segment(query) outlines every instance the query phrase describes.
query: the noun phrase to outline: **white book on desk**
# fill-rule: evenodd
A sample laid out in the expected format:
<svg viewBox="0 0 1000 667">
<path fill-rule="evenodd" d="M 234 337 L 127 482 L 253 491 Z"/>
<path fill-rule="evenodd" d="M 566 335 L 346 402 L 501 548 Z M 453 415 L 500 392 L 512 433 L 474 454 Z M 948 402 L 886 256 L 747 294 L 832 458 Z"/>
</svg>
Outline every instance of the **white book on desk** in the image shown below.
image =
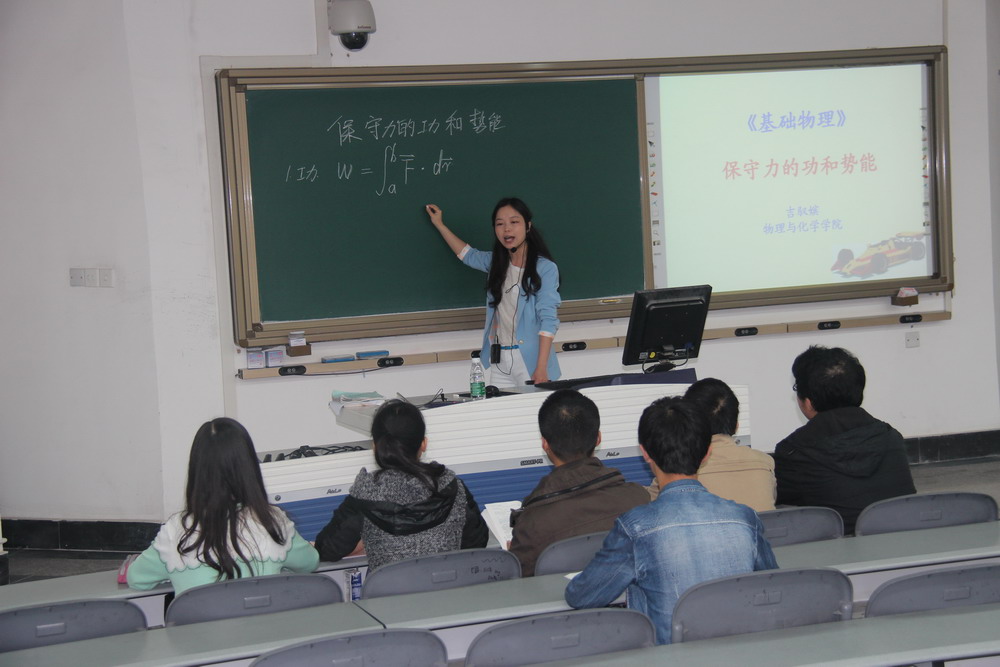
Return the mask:
<svg viewBox="0 0 1000 667">
<path fill-rule="evenodd" d="M 512 537 L 512 528 L 510 524 L 510 512 L 521 508 L 521 501 L 507 501 L 509 502 L 487 503 L 483 512 L 483 517 L 490 531 L 500 544 L 501 547 L 506 550 Z"/>
</svg>

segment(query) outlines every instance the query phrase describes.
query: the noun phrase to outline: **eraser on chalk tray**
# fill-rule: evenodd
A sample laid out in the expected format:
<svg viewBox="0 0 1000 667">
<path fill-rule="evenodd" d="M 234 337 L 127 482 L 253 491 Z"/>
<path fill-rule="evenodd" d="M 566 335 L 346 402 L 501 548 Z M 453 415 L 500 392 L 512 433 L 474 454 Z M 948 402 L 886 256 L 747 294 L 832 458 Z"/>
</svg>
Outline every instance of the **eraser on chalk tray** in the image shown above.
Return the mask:
<svg viewBox="0 0 1000 667">
<path fill-rule="evenodd" d="M 367 359 L 381 357 L 387 357 L 390 353 L 386 350 L 376 350 L 372 351 L 368 351 L 358 352 L 356 354 L 357 359 Z"/>
<path fill-rule="evenodd" d="M 352 354 L 346 354 L 344 355 L 339 355 L 327 356 L 322 358 L 322 363 L 332 363 L 354 361 L 356 357 Z"/>
</svg>

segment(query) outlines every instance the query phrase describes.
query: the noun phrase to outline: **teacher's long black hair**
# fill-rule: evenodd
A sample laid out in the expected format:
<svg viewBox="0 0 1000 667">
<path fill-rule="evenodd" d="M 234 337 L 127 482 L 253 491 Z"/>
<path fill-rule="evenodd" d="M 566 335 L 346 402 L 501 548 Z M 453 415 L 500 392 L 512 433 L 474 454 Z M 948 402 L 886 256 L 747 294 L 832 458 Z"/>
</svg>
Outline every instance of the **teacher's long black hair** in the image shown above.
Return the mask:
<svg viewBox="0 0 1000 667">
<path fill-rule="evenodd" d="M 533 224 L 531 210 L 522 199 L 511 197 L 501 199 L 494 208 L 490 220 L 492 226 L 495 222 L 497 212 L 506 205 L 513 208 L 523 217 L 526 227 L 526 238 L 527 247 L 525 264 L 521 283 L 521 287 L 528 296 L 540 290 L 541 280 L 537 270 L 537 260 L 539 256 L 554 261 L 541 235 Z M 492 253 L 492 260 L 487 281 L 487 288 L 490 294 L 490 305 L 494 308 L 498 306 L 502 297 L 503 285 L 510 262 L 510 252 L 495 237 Z"/>
</svg>

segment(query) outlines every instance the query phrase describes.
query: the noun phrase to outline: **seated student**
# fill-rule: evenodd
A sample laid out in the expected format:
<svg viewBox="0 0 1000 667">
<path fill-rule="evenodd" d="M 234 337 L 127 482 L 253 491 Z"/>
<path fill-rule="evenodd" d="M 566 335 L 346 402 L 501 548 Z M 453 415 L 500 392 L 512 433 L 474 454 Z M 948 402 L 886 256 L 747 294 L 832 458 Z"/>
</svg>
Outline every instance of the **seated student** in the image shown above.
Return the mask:
<svg viewBox="0 0 1000 667">
<path fill-rule="evenodd" d="M 600 551 L 580 574 L 568 584 L 565 595 L 567 603 L 574 608 L 602 607 L 611 603 L 627 589 L 628 606 L 649 615 L 656 629 L 657 644 L 670 643 L 673 608 L 682 593 L 693 585 L 717 578 L 778 567 L 758 515 L 750 508 L 711 494 L 696 478 L 697 469 L 707 454 L 712 435 L 707 416 L 691 402 L 679 397 L 665 397 L 654 402 L 644 410 L 639 423 L 639 444 L 662 489 L 656 500 L 625 513 L 616 520 Z"/>
<path fill-rule="evenodd" d="M 775 509 L 776 481 L 774 471 L 774 459 L 766 453 L 738 444 L 733 437 L 738 427 L 739 401 L 729 386 L 723 381 L 713 378 L 707 378 L 694 382 L 683 395 L 707 413 L 713 435 L 708 457 L 698 470 L 697 475 L 698 481 L 713 494 L 748 506 L 759 512 Z M 655 478 L 648 489 L 654 500 L 660 489 Z"/>
<path fill-rule="evenodd" d="M 592 454 L 600 441 L 600 416 L 596 403 L 576 390 L 565 389 L 554 392 L 546 398 L 539 410 L 538 418 L 543 450 L 555 467 L 553 471 L 541 479 L 532 492 L 524 499 L 521 509 L 513 514 L 513 534 L 510 549 L 520 560 L 523 576 L 533 576 L 537 557 L 551 543 L 574 536 L 609 530 L 615 518 L 625 511 L 650 500 L 642 485 L 627 482 L 617 469 L 607 468 Z"/>
<path fill-rule="evenodd" d="M 318 535 L 315 543 L 323 561 L 335 561 L 364 548 L 367 553 L 369 571 L 402 559 L 440 552 L 486 546 L 488 530 L 473 496 L 453 471 L 436 462 L 423 463 L 420 459 L 426 448 L 425 423 L 418 408 L 404 401 L 390 400 L 381 406 L 375 414 L 371 430 L 375 460 L 381 469 L 371 474 L 364 467 L 358 473 L 349 495 L 335 511 L 329 523 Z"/>
<path fill-rule="evenodd" d="M 178 594 L 189 588 L 228 579 L 279 573 L 283 570 L 310 572 L 316 568 L 319 559 L 316 550 L 298 534 L 292 522 L 280 509 L 269 504 L 255 450 L 249 434 L 239 422 L 229 418 L 217 418 L 202 425 L 195 436 L 190 453 L 184 510 L 168 519 L 152 543 L 128 568 L 126 577 L 130 587 L 145 591 L 168 579 Z"/>
<path fill-rule="evenodd" d="M 830 507 L 839 512 L 844 520 L 845 534 L 853 534 L 857 517 L 866 506 L 878 500 L 915 493 L 903 437 L 888 424 L 874 418 L 861 407 L 865 383 L 865 372 L 857 358 L 844 349 L 812 346 L 795 359 L 792 368 L 799 408 L 809 421 L 776 445 L 775 453 L 778 504 Z"/>
</svg>

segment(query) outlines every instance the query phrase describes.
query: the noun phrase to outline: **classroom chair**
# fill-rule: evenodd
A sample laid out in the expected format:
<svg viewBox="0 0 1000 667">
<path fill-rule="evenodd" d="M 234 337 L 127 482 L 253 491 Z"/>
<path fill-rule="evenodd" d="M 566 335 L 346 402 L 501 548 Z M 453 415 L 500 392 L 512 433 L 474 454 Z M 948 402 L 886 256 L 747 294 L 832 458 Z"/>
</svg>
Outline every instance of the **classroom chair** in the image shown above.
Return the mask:
<svg viewBox="0 0 1000 667">
<path fill-rule="evenodd" d="M 695 585 L 682 594 L 675 605 L 672 622 L 672 639 L 674 643 L 821 623 L 850 620 L 853 612 L 853 588 L 848 576 L 833 568 L 807 568 L 802 569 L 762 571 L 712 580 Z"/>
<path fill-rule="evenodd" d="M 883 583 L 871 593 L 864 612 L 865 617 L 870 617 L 964 606 L 996 603 L 1000 602 L 1000 565 L 984 565 L 980 566 L 942 569 L 902 576 Z"/>
<path fill-rule="evenodd" d="M 653 646 L 655 642 L 655 629 L 649 618 L 637 610 L 598 608 L 535 616 L 501 623 L 482 631 L 468 646 L 465 661 L 466 667 L 512 667 L 561 660 L 570 660 L 588 656 Z"/>
<path fill-rule="evenodd" d="M 465 586 L 517 578 L 521 576 L 520 564 L 516 556 L 505 550 L 493 548 L 483 548 L 445 552 L 412 558 L 385 565 L 368 574 L 363 584 L 361 598 L 366 599 L 391 595 L 448 589 Z"/>
<path fill-rule="evenodd" d="M 332 579 L 320 574 L 279 574 L 228 580 L 191 588 L 178 595 L 169 605 L 165 614 L 165 626 L 173 626 L 222 619 L 249 616 L 342 602 L 343 596 L 340 588 Z"/>
<path fill-rule="evenodd" d="M 856 522 L 855 534 L 860 536 L 984 522 L 997 521 L 998 509 L 995 499 L 988 494 L 968 492 L 905 495 L 876 502 L 863 509 Z"/>
<path fill-rule="evenodd" d="M 839 513 L 832 509 L 824 507 L 803 506 L 777 509 L 757 513 L 765 528 L 765 536 L 773 547 L 839 538 L 844 536 L 843 520 Z"/>
<path fill-rule="evenodd" d="M 251 667 L 329 667 L 333 665 L 417 665 L 429 667 L 444 667 L 448 664 L 446 648 L 441 640 L 430 631 L 414 629 L 382 629 L 305 642 L 282 648 L 263 654 L 250 663 Z"/>
<path fill-rule="evenodd" d="M 0 653 L 132 632 L 146 629 L 145 616 L 138 606 L 126 600 L 84 600 L 42 605 L 0 612 Z"/>
<path fill-rule="evenodd" d="M 547 574 L 576 572 L 580 571 L 586 566 L 601 547 L 609 531 L 602 531 L 572 537 L 555 542 L 547 546 L 537 558 L 535 566 L 535 577 Z"/>
</svg>

